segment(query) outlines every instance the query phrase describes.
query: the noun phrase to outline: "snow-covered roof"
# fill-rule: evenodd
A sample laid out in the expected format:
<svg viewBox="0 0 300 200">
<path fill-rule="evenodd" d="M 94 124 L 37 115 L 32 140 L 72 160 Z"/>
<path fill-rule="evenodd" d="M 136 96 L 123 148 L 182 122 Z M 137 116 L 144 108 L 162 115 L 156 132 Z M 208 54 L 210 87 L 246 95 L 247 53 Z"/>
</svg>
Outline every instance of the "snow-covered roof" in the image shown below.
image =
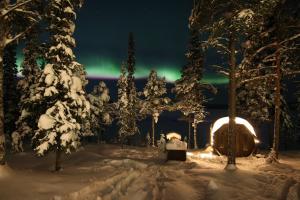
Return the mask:
<svg viewBox="0 0 300 200">
<path fill-rule="evenodd" d="M 173 132 L 169 133 L 166 135 L 167 140 L 168 139 L 169 140 L 174 137 L 178 139 L 179 140 L 181 140 L 181 135 L 177 133 Z"/>
</svg>

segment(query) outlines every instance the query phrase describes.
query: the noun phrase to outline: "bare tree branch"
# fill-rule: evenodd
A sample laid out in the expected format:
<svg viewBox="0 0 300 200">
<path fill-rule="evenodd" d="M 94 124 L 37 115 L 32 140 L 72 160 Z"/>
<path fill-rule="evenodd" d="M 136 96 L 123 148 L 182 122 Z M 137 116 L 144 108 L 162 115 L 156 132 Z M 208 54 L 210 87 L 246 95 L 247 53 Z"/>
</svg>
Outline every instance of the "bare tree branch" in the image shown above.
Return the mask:
<svg viewBox="0 0 300 200">
<path fill-rule="evenodd" d="M 220 70 L 219 69 L 218 73 L 227 77 L 229 76 L 229 72 Z"/>
<path fill-rule="evenodd" d="M 214 69 L 219 70 L 221 70 L 229 72 L 229 70 L 219 65 L 211 65 Z"/>
<path fill-rule="evenodd" d="M 258 54 L 266 49 L 270 48 L 275 47 L 277 46 L 276 42 L 274 42 L 269 44 L 265 46 L 264 46 L 259 49 L 253 54 L 252 54 L 250 59 L 248 60 L 251 60 Z"/>
<path fill-rule="evenodd" d="M 243 84 L 255 81 L 263 80 L 271 78 L 275 78 L 276 76 L 276 74 L 266 74 L 268 75 L 253 77 L 255 78 L 246 79 L 239 82 L 238 86 L 242 85 Z M 296 71 L 283 71 L 283 76 L 290 76 L 299 75 L 300 73 L 300 71 L 298 70 Z"/>
<path fill-rule="evenodd" d="M 283 43 L 287 43 L 286 42 L 294 40 L 300 37 L 300 33 L 297 34 L 279 43 L 281 46 Z"/>
<path fill-rule="evenodd" d="M 263 80 L 271 78 L 275 78 L 276 76 L 276 74 L 266 74 L 268 75 L 259 76 L 252 78 L 243 80 L 238 83 L 238 87 L 239 86 L 243 84 L 255 81 Z"/>
<path fill-rule="evenodd" d="M 26 0 L 26 1 L 18 3 L 14 4 L 16 5 L 11 5 L 9 9 L 8 10 L 4 10 L 4 11 L 0 13 L 1 14 L 0 17 L 1 18 L 5 16 L 16 9 L 33 1 L 35 0 Z"/>
<path fill-rule="evenodd" d="M 216 71 L 221 74 L 227 76 L 229 76 L 229 70 L 221 66 L 217 65 L 212 65 L 213 69 L 214 67 Z"/>
<path fill-rule="evenodd" d="M 11 38 L 9 38 L 5 41 L 5 45 L 7 45 L 19 39 L 25 35 L 26 33 L 30 31 L 30 30 L 34 25 L 35 24 L 32 25 L 27 28 L 22 32 L 18 34 Z"/>
<path fill-rule="evenodd" d="M 282 74 L 285 76 L 289 76 L 298 75 L 300 74 L 300 71 L 296 70 L 298 71 L 286 71 Z"/>
<path fill-rule="evenodd" d="M 40 16 L 38 14 L 32 11 L 25 10 L 21 9 L 15 9 L 15 11 L 23 14 L 26 14 L 34 16 Z"/>
<path fill-rule="evenodd" d="M 241 72 L 244 74 L 256 73 L 262 70 L 273 69 L 277 66 L 266 66 L 268 67 L 263 67 L 252 69 L 245 71 Z"/>
</svg>

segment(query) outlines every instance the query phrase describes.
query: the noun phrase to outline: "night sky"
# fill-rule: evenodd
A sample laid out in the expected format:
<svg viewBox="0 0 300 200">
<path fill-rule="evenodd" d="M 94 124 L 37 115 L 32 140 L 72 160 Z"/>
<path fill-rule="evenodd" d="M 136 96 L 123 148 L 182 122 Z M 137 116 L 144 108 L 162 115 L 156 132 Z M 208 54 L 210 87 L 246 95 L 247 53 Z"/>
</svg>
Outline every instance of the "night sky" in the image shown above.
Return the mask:
<svg viewBox="0 0 300 200">
<path fill-rule="evenodd" d="M 186 53 L 189 38 L 188 29 L 188 19 L 192 8 L 193 0 L 175 1 L 169 0 L 159 1 L 161 0 L 143 1 L 134 0 L 126 1 L 105 1 L 85 0 L 83 7 L 77 12 L 76 28 L 74 36 L 76 40 L 77 46 L 74 50 L 78 62 L 84 65 L 89 78 L 106 79 L 117 79 L 120 74 L 120 69 L 121 63 L 127 59 L 127 53 L 128 35 L 130 31 L 134 33 L 136 48 L 136 68 L 135 77 L 139 79 L 147 77 L 152 69 L 156 69 L 159 75 L 166 77 L 167 81 L 173 82 L 180 77 L 180 71 L 182 67 L 186 62 L 184 54 Z M 209 83 L 219 85 L 228 84 L 227 78 L 214 72 L 208 64 L 206 63 L 203 81 Z M 22 52 L 23 44 L 18 51 L 17 62 L 19 67 L 23 59 Z M 214 55 L 208 55 L 208 61 L 211 62 L 218 60 Z"/>
<path fill-rule="evenodd" d="M 75 36 L 77 43 L 77 47 L 75 53 L 80 63 L 84 64 L 87 70 L 89 77 L 108 78 L 119 78 L 121 61 L 126 61 L 127 53 L 128 32 L 133 32 L 135 37 L 136 47 L 136 58 L 137 62 L 135 77 L 140 78 L 147 77 L 151 69 L 156 69 L 161 76 L 165 76 L 168 81 L 174 81 L 180 77 L 180 70 L 185 61 L 184 54 L 186 50 L 188 39 L 188 20 L 192 7 L 192 0 L 177 1 L 169 0 L 159 1 L 161 0 L 143 1 L 134 0 L 126 1 L 99 1 L 86 0 L 84 5 L 78 14 Z M 208 70 L 204 78 L 204 81 L 216 84 L 222 84 L 228 82 L 225 78 Z"/>
<path fill-rule="evenodd" d="M 78 62 L 84 65 L 87 71 L 89 83 L 87 91 L 89 92 L 94 85 L 97 84 L 99 79 L 105 79 L 110 89 L 112 100 L 116 100 L 116 81 L 120 74 L 120 69 L 121 63 L 127 59 L 127 52 L 128 36 L 129 32 L 133 32 L 135 38 L 136 48 L 136 69 L 135 78 L 140 79 L 136 81 L 139 92 L 144 86 L 146 80 L 141 80 L 149 75 L 151 69 L 156 69 L 160 76 L 165 76 L 169 82 L 173 82 L 180 77 L 180 71 L 182 67 L 186 62 L 184 55 L 186 51 L 189 38 L 188 19 L 192 8 L 193 0 L 182 0 L 178 1 L 170 0 L 159 0 L 143 1 L 137 0 L 123 1 L 85 0 L 83 7 L 79 10 L 77 17 L 75 35 L 77 46 L 74 51 Z M 215 85 L 219 91 L 217 95 L 208 95 L 208 99 L 207 110 L 209 114 L 204 122 L 200 124 L 199 130 L 201 133 L 200 140 L 203 145 L 211 123 L 220 117 L 227 116 L 227 87 L 228 79 L 220 75 L 213 71 L 209 64 L 220 64 L 220 58 L 212 53 L 207 53 L 206 58 L 204 76 L 204 81 Z M 185 133 L 187 128 L 186 122 L 177 121 L 181 114 L 177 113 L 164 113 L 159 122 L 157 128 L 158 132 L 177 131 L 181 133 Z M 116 126 L 112 126 L 108 132 L 113 133 L 117 133 Z M 150 120 L 143 122 L 142 127 L 150 127 Z M 22 60 L 21 49 L 18 54 L 18 65 Z M 263 128 L 261 132 L 271 131 L 271 128 Z M 169 90 L 173 84 L 168 84 Z M 148 128 L 142 128 L 144 133 Z M 111 82 L 106 79 L 113 79 Z M 168 126 L 171 122 L 172 126 Z"/>
</svg>

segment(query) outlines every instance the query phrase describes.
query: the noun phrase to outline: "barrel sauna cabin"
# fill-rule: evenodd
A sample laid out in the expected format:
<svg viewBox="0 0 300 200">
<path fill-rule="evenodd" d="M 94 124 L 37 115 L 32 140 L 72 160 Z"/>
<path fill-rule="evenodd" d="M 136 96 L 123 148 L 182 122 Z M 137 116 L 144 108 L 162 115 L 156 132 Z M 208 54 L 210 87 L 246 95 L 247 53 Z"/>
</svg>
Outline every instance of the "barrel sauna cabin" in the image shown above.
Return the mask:
<svg viewBox="0 0 300 200">
<path fill-rule="evenodd" d="M 253 127 L 247 120 L 237 117 L 235 119 L 236 124 L 235 128 L 236 142 L 236 156 L 239 157 L 246 157 L 252 154 L 256 149 L 259 142 Z M 228 129 L 229 117 L 225 117 L 218 119 L 213 125 L 211 129 L 211 144 L 214 149 L 215 152 L 222 155 L 227 155 L 228 145 Z"/>
</svg>

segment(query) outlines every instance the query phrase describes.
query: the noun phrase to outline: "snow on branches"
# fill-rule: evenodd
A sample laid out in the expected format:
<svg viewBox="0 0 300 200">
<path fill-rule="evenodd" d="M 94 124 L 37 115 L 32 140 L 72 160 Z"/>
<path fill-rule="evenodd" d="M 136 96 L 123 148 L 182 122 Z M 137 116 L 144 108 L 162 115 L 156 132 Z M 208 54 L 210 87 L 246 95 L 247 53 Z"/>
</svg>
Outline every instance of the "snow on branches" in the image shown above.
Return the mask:
<svg viewBox="0 0 300 200">
<path fill-rule="evenodd" d="M 80 143 L 80 136 L 83 135 L 82 130 L 84 122 L 88 118 L 90 110 L 90 104 L 85 97 L 83 77 L 79 76 L 83 73 L 83 66 L 76 62 L 72 49 L 75 45 L 75 41 L 72 35 L 75 29 L 74 21 L 75 17 L 74 12 L 70 12 L 71 7 L 73 10 L 81 6 L 81 2 L 76 1 L 68 2 L 70 1 L 51 0 L 47 12 L 47 17 L 50 24 L 51 41 L 49 49 L 46 55 L 47 63 L 42 74 L 40 75 L 38 85 L 35 90 L 31 95 L 31 100 L 40 104 L 45 105 L 43 114 L 39 117 L 38 124 L 38 129 L 34 136 L 35 149 L 40 156 L 52 149 L 70 153 L 72 149 L 77 149 Z"/>
</svg>

